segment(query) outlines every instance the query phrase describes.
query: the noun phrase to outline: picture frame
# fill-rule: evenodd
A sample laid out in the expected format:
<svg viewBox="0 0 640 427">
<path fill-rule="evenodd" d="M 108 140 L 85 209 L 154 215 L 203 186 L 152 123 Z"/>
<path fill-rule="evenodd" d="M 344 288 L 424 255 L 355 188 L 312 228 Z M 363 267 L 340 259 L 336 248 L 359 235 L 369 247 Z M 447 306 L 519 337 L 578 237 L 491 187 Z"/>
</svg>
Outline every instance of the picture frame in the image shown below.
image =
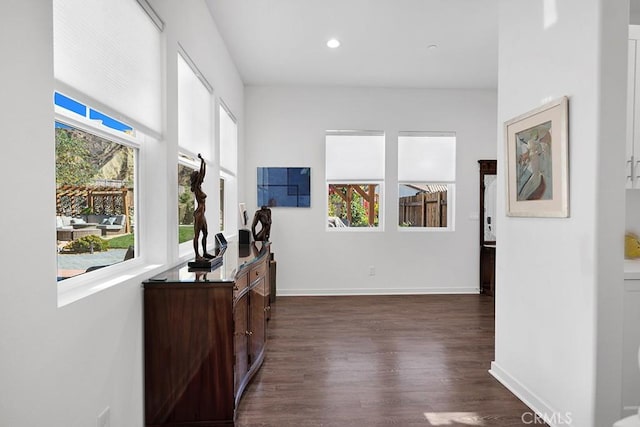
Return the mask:
<svg viewBox="0 0 640 427">
<path fill-rule="evenodd" d="M 311 167 L 257 167 L 257 206 L 280 207 L 309 208 L 311 205 Z"/>
<path fill-rule="evenodd" d="M 568 146 L 568 97 L 564 96 L 508 121 L 504 123 L 506 154 L 506 166 L 507 216 L 522 217 L 569 217 L 569 184 L 568 173 L 569 169 Z"/>
</svg>

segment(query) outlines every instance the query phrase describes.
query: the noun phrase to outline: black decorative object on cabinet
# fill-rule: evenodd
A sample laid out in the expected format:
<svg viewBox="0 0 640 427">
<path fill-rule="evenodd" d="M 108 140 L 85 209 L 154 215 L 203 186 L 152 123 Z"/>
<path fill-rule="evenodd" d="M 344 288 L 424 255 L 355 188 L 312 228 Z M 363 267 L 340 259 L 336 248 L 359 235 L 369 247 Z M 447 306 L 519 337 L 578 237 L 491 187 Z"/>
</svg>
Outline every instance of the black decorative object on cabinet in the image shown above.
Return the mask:
<svg viewBox="0 0 640 427">
<path fill-rule="evenodd" d="M 270 236 L 271 222 L 271 210 L 267 206 L 263 206 L 258 210 L 256 211 L 251 228 L 253 237 L 255 241 L 268 241 Z"/>
</svg>

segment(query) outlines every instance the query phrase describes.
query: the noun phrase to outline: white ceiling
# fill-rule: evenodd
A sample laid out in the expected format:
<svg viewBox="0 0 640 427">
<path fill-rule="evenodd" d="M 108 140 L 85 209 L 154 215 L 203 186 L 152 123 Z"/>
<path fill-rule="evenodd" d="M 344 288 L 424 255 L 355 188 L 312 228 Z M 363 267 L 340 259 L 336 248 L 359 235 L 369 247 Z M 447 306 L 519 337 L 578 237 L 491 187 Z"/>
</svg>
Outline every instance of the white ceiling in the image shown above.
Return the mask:
<svg viewBox="0 0 640 427">
<path fill-rule="evenodd" d="M 498 0 L 206 0 L 213 17 L 246 85 L 324 85 L 422 88 L 495 88 L 497 84 Z M 325 41 L 334 36 L 342 42 L 342 46 L 334 50 L 328 48 Z M 432 44 L 438 45 L 438 49 L 427 49 Z"/>
</svg>

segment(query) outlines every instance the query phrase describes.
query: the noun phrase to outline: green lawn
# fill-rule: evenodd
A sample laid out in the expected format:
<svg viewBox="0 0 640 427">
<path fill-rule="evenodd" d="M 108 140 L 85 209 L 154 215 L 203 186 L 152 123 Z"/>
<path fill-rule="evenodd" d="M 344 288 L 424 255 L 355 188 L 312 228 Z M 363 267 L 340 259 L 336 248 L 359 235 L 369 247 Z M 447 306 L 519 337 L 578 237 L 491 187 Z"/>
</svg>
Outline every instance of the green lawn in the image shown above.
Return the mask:
<svg viewBox="0 0 640 427">
<path fill-rule="evenodd" d="M 120 248 L 121 249 L 126 249 L 134 245 L 134 234 L 124 234 L 108 239 L 109 248 L 114 249 Z M 194 230 L 193 225 L 179 225 L 179 244 L 188 241 L 193 240 L 194 236 Z"/>
<path fill-rule="evenodd" d="M 191 240 L 193 240 L 194 236 L 194 226 L 192 225 L 179 225 L 179 243 L 182 243 Z"/>
<path fill-rule="evenodd" d="M 134 234 L 125 234 L 109 239 L 108 238 L 109 248 L 114 249 L 128 249 L 129 247 L 134 245 Z"/>
</svg>

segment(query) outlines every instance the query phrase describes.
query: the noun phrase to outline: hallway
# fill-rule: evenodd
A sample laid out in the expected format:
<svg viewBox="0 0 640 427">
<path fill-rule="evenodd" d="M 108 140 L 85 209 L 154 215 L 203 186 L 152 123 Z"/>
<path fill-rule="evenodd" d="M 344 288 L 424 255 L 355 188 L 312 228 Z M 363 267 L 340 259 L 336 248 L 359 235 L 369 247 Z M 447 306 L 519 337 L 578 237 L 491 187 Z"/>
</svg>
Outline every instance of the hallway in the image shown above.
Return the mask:
<svg viewBox="0 0 640 427">
<path fill-rule="evenodd" d="M 241 401 L 237 425 L 244 427 L 262 426 L 283 427 L 324 426 L 341 427 L 386 426 L 522 426 L 533 417 L 528 408 L 487 373 L 493 359 L 494 332 L 493 299 L 475 295 L 405 295 L 398 296 L 279 297 L 275 303 L 268 329 L 269 340 L 264 364 L 246 391 Z"/>
</svg>

